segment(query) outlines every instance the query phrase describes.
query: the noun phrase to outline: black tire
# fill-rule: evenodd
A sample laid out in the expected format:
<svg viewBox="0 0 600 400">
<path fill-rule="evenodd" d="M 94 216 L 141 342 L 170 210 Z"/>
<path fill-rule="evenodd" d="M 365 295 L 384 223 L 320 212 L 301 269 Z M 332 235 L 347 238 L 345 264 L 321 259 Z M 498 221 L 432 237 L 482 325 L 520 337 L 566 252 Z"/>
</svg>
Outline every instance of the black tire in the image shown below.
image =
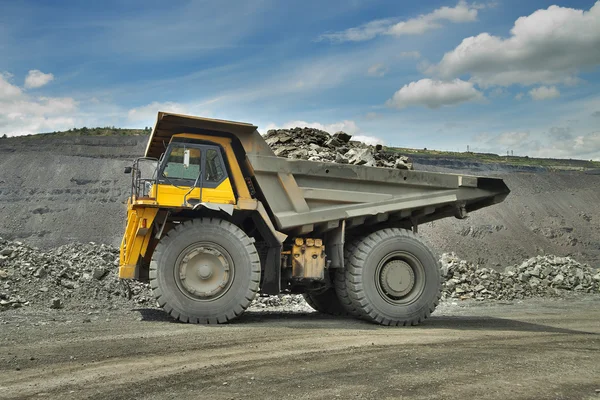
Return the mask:
<svg viewBox="0 0 600 400">
<path fill-rule="evenodd" d="M 355 242 L 350 254 L 346 261 L 346 267 L 343 273 L 343 279 L 349 304 L 359 316 L 370 321 L 384 325 L 416 325 L 428 318 L 435 309 L 441 296 L 441 270 L 438 259 L 428 246 L 413 232 L 395 228 L 389 228 L 374 232 Z M 345 298 L 340 294 L 343 303 Z M 338 294 L 342 289 L 340 285 Z"/>
<path fill-rule="evenodd" d="M 349 316 L 350 315 L 356 317 L 360 316 L 356 309 L 354 307 L 348 293 L 346 283 L 346 271 L 348 268 L 348 261 L 362 239 L 363 238 L 354 238 L 345 243 L 344 250 L 344 269 L 337 269 L 334 278 L 334 286 L 339 302 Z"/>
<path fill-rule="evenodd" d="M 318 292 L 308 292 L 303 294 L 305 301 L 315 310 L 321 313 L 337 316 L 342 316 L 349 315 L 341 304 L 333 288 L 329 288 L 324 291 Z"/>
<path fill-rule="evenodd" d="M 182 322 L 199 323 L 225 323 L 241 315 L 254 299 L 259 289 L 261 270 L 260 260 L 252 240 L 238 227 L 227 221 L 213 218 L 202 218 L 180 224 L 168 232 L 155 249 L 150 265 L 150 283 L 155 297 L 162 308 L 174 318 Z M 222 271 L 216 271 L 222 275 L 223 282 L 214 283 L 215 289 L 210 292 L 199 294 L 188 290 L 186 285 L 192 279 L 185 280 L 180 269 L 188 255 L 193 260 L 194 254 L 210 257 L 216 250 L 221 257 L 213 258 L 225 265 Z M 197 262 L 190 267 L 190 274 L 194 273 Z M 213 253 L 203 252 L 208 247 Z M 222 283 L 223 287 L 217 285 Z"/>
</svg>

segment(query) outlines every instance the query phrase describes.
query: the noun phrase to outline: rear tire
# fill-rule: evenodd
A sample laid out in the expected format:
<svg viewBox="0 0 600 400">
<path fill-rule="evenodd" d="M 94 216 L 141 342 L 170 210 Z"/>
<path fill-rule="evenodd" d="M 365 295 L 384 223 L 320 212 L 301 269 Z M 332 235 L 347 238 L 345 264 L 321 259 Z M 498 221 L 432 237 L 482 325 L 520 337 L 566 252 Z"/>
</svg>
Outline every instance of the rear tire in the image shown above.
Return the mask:
<svg viewBox="0 0 600 400">
<path fill-rule="evenodd" d="M 308 292 L 303 294 L 305 301 L 315 310 L 321 313 L 337 316 L 343 316 L 348 314 L 340 302 L 333 288 L 329 288 L 321 292 Z"/>
<path fill-rule="evenodd" d="M 258 292 L 261 273 L 260 259 L 252 240 L 240 228 L 225 220 L 202 218 L 180 224 L 163 237 L 155 249 L 150 265 L 150 283 L 155 297 L 162 308 L 174 318 L 182 322 L 199 323 L 224 323 L 241 315 L 250 304 Z"/>
<path fill-rule="evenodd" d="M 348 293 L 346 282 L 346 271 L 349 267 L 349 260 L 362 238 L 354 238 L 347 242 L 344 247 L 344 269 L 336 269 L 334 280 L 335 291 L 340 303 L 348 315 L 356 317 L 360 317 L 359 313 L 354 307 Z"/>
<path fill-rule="evenodd" d="M 344 282 L 349 304 L 361 318 L 384 325 L 416 325 L 430 316 L 437 306 L 441 293 L 441 271 L 438 259 L 426 244 L 414 232 L 393 228 L 388 228 L 374 232 L 357 241 L 346 261 L 346 267 L 338 278 Z M 344 296 L 340 295 L 343 304 Z M 339 285 L 338 292 L 343 288 Z"/>
</svg>

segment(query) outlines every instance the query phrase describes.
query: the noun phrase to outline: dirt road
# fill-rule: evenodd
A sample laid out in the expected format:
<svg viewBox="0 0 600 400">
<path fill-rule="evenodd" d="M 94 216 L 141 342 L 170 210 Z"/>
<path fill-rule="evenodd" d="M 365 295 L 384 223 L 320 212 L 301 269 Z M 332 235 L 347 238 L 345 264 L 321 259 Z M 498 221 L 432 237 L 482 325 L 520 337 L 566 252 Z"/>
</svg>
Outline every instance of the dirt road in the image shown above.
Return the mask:
<svg viewBox="0 0 600 400">
<path fill-rule="evenodd" d="M 3 313 L 0 320 L 0 398 L 121 399 L 272 399 L 330 399 L 334 398 L 395 399 L 483 399 L 597 399 L 600 386 L 600 296 L 590 296 L 567 301 L 533 300 L 511 304 L 446 304 L 424 325 L 412 328 L 388 328 L 350 319 L 331 319 L 315 313 L 295 314 L 255 312 L 246 314 L 233 324 L 222 326 L 195 326 L 171 322 L 159 311 L 150 309 L 98 314 L 37 313 L 33 311 Z"/>
</svg>

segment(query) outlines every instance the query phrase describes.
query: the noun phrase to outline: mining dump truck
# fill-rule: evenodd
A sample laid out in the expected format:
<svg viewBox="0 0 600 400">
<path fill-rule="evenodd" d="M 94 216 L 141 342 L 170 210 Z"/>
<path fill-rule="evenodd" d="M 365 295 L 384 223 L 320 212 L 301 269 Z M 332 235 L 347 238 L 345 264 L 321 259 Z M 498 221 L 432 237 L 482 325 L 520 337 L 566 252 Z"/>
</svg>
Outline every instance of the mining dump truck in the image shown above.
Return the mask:
<svg viewBox="0 0 600 400">
<path fill-rule="evenodd" d="M 503 201 L 510 191 L 501 179 L 277 158 L 253 124 L 159 112 L 143 158 L 136 159 L 125 172 L 132 173 L 126 228 L 120 249 L 119 278 L 148 281 L 159 305 L 174 318 L 188 323 L 224 323 L 240 316 L 258 295 L 303 294 L 308 304 L 318 311 L 334 315 L 351 315 L 384 325 L 416 325 L 433 313 L 441 294 L 441 276 L 438 258 L 416 233 L 420 224 L 448 217 L 464 218 L 471 212 Z"/>
</svg>

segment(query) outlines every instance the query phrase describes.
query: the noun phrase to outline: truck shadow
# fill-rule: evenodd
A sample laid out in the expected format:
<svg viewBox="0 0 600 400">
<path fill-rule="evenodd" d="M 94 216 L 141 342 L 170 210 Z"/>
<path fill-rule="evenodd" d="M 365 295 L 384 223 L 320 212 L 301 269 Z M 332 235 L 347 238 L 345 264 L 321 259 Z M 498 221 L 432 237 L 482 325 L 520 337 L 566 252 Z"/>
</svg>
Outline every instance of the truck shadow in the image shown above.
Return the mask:
<svg viewBox="0 0 600 400">
<path fill-rule="evenodd" d="M 512 331 L 569 334 L 590 335 L 600 335 L 600 333 L 564 328 L 512 319 L 486 316 L 433 316 L 423 322 L 419 325 L 414 327 L 393 327 L 377 325 L 366 321 L 349 317 L 332 316 L 315 312 L 289 312 L 267 311 L 247 311 L 243 315 L 227 324 L 231 326 L 255 326 L 266 325 L 275 327 L 301 329 L 326 329 L 333 330 L 337 329 L 368 330 L 374 331 L 384 329 L 429 330 L 443 329 L 450 330 Z M 157 322 L 182 323 L 173 319 L 160 309 L 145 308 L 133 310 L 140 313 L 142 321 Z M 206 325 L 210 326 L 224 326 L 222 325 Z"/>
</svg>

